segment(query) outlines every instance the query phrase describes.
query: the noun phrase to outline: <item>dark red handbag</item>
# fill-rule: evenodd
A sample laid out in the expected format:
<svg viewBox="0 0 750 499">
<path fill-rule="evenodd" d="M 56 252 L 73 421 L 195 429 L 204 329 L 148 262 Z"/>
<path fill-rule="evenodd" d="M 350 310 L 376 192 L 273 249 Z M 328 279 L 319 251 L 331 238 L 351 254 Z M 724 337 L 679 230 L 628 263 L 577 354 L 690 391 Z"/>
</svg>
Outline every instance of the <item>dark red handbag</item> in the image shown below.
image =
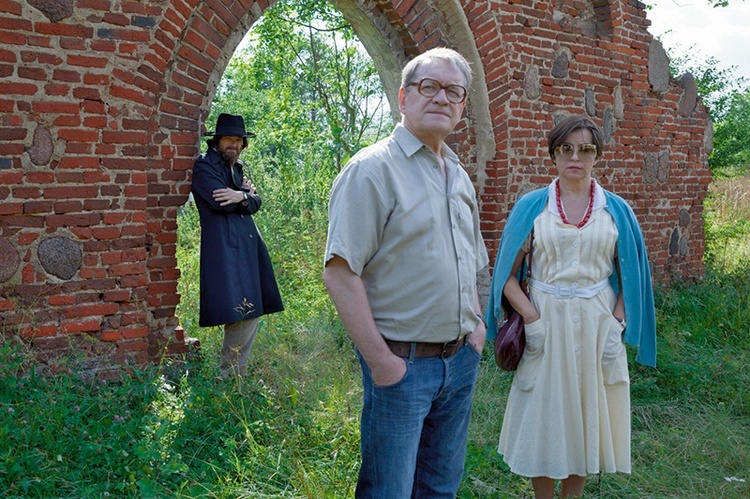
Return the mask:
<svg viewBox="0 0 750 499">
<path fill-rule="evenodd" d="M 506 304 L 506 310 L 512 311 L 509 317 L 498 329 L 497 335 L 495 339 L 494 349 L 495 361 L 500 368 L 506 371 L 515 371 L 517 368 L 525 348 L 526 341 L 525 337 L 524 320 L 520 313 L 511 307 L 508 301 L 504 300 Z M 533 229 L 532 231 L 525 276 L 519 284 L 528 298 L 528 280 L 531 276 L 531 263 L 533 251 Z"/>
</svg>

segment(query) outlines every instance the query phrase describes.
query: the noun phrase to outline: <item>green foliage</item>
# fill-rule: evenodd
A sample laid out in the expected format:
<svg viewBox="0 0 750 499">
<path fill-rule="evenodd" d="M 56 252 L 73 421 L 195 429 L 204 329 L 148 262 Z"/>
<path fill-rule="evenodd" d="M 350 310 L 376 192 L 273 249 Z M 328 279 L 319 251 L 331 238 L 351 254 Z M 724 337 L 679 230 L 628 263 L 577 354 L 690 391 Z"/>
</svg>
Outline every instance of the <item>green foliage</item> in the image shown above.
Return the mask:
<svg viewBox="0 0 750 499">
<path fill-rule="evenodd" d="M 743 91 L 734 93 L 728 98 L 727 110 L 722 119 L 715 124 L 714 131 L 713 150 L 709 160 L 712 171 L 718 176 L 738 176 L 750 173 L 750 86 Z"/>
<path fill-rule="evenodd" d="M 715 57 L 711 56 L 701 60 L 699 49 L 694 45 L 688 51 L 681 55 L 670 54 L 670 71 L 674 78 L 678 78 L 686 72 L 690 72 L 695 79 L 697 91 L 709 109 L 710 117 L 715 124 L 725 117 L 733 96 L 742 91 L 746 83 L 745 79 L 741 77 L 734 77 L 735 66 L 725 69 L 719 67 L 720 62 Z"/>
<path fill-rule="evenodd" d="M 26 344 L 3 339 L 0 345 L 0 442 L 0 487 L 5 497 L 116 498 L 339 498 L 352 497 L 359 465 L 358 418 L 361 402 L 359 366 L 350 343 L 336 316 L 321 280 L 328 188 L 344 157 L 378 134 L 358 143 L 356 134 L 334 133 L 326 106 L 314 104 L 322 87 L 308 81 L 317 66 L 301 55 L 313 52 L 294 44 L 321 30 L 346 24 L 330 8 L 324 8 L 319 22 L 311 14 L 320 2 L 305 2 L 291 10 L 292 1 L 282 0 L 266 16 L 271 43 L 256 39 L 251 50 L 231 60 L 212 111 L 241 113 L 259 136 L 243 154 L 265 203 L 255 218 L 268 244 L 287 311 L 263 317 L 247 380 L 217 381 L 221 329 L 197 327 L 200 225 L 195 204 L 187 203 L 178 213 L 179 317 L 189 336 L 199 337 L 202 348 L 185 362 L 128 371 L 116 382 L 91 381 L 78 359 L 67 359 L 56 376 L 42 376 L 34 369 Z M 740 498 L 750 496 L 750 293 L 748 184 L 747 178 L 715 181 L 706 208 L 707 278 L 657 290 L 658 366 L 655 370 L 631 363 L 633 475 L 591 476 L 584 497 L 711 497 Z M 461 498 L 534 497 L 529 480 L 511 474 L 495 451 L 512 375 L 496 368 L 488 344 L 479 370 Z M 330 45 L 317 51 L 326 57 L 337 52 Z"/>
<path fill-rule="evenodd" d="M 384 97 L 378 76 L 371 61 L 354 37 L 353 30 L 340 13 L 323 0 L 298 1 L 282 0 L 267 10 L 248 35 L 249 44 L 232 58 L 218 87 L 209 119 L 209 131 L 221 111 L 243 115 L 249 129 L 258 135 L 241 155 L 249 169 L 245 173 L 255 185 L 263 200 L 263 208 L 253 217 L 268 245 L 287 312 L 266 318 L 271 328 L 280 317 L 292 324 L 305 322 L 315 315 L 330 322 L 334 314 L 321 279 L 327 220 L 327 203 L 332 181 L 346 160 L 360 148 L 378 140 L 392 128 L 389 117 L 384 111 Z M 195 241 L 200 229 L 194 204 L 189 203 L 179 211 L 178 238 L 187 243 L 177 251 L 182 273 L 179 289 L 182 298 L 178 310 L 182 325 L 190 336 L 202 337 L 213 332 L 200 332 L 197 324 L 199 268 L 199 249 Z"/>
<path fill-rule="evenodd" d="M 705 259 L 707 264 L 718 269 L 723 273 L 731 274 L 747 266 L 750 261 L 750 174 L 742 177 L 733 177 L 715 180 L 709 187 L 708 195 L 704 204 L 705 235 L 706 251 Z"/>
<path fill-rule="evenodd" d="M 350 351 L 331 352 L 332 333 L 327 329 L 308 330 L 293 344 L 280 337 L 268 337 L 257 353 L 270 360 L 256 364 L 253 379 L 232 382 L 216 381 L 205 362 L 135 371 L 116 382 L 87 381 L 78 375 L 80 366 L 71 361 L 66 372 L 53 377 L 30 376 L 17 378 L 15 367 L 27 360 L 21 346 L 9 343 L 0 344 L 0 437 L 5 444 L 0 452 L 0 489 L 5 497 L 61 497 L 69 498 L 118 497 L 158 498 L 185 497 L 342 497 L 351 496 L 351 475 L 358 448 L 356 417 L 350 404 L 352 379 L 357 368 Z"/>
<path fill-rule="evenodd" d="M 698 93 L 708 107 L 710 117 L 714 125 L 713 149 L 709 159 L 709 166 L 715 178 L 746 175 L 750 167 L 750 94 L 750 88 L 744 78 L 732 75 L 736 68 L 720 69 L 718 60 L 712 57 L 702 60 L 698 57 L 699 51 L 694 44 L 684 55 L 670 54 L 670 71 L 674 78 L 688 71 L 694 76 Z"/>
<path fill-rule="evenodd" d="M 169 364 L 128 372 L 117 382 L 94 381 L 83 376 L 82 364 L 71 357 L 57 376 L 41 376 L 34 370 L 25 345 L 18 340 L 0 342 L 0 439 L 6 444 L 0 451 L 0 487 L 5 497 L 230 498 L 352 498 L 359 464 L 358 423 L 361 395 L 358 362 L 339 322 L 313 305 L 305 306 L 304 299 L 293 300 L 294 306 L 309 313 L 306 318 L 287 313 L 264 317 L 247 379 L 231 382 L 217 381 L 220 332 L 201 329 L 201 351 L 183 364 Z M 750 325 L 750 266 L 746 260 L 709 258 L 706 278 L 657 289 L 658 366 L 655 370 L 631 363 L 633 475 L 590 476 L 583 497 L 657 497 L 662 498 L 707 497 L 742 498 L 750 496 Z M 512 474 L 495 451 L 512 376 L 495 367 L 488 344 L 483 356 L 475 395 L 466 467 L 458 498 L 534 497 L 529 480 Z M 197 251 L 198 235 L 194 207 L 186 206 L 181 212 L 179 258 L 185 278 Z M 716 196 L 707 208 L 710 234 L 716 221 L 746 216 L 747 205 L 730 196 Z M 182 289 L 182 302 L 196 302 L 196 287 Z M 303 252 L 310 266 L 320 266 L 319 255 Z M 286 245 L 294 247 L 308 245 L 291 238 Z"/>
<path fill-rule="evenodd" d="M 272 168 L 287 164 L 289 168 L 299 168 L 306 164 L 337 172 L 354 152 L 388 134 L 392 127 L 379 78 L 372 62 L 354 36 L 353 30 L 340 13 L 323 0 L 308 0 L 304 2 L 282 0 L 266 11 L 247 36 L 248 45 L 234 56 L 228 65 L 213 102 L 209 123 L 213 123 L 220 112 L 241 113 L 257 135 L 243 156 L 253 168 Z"/>
</svg>

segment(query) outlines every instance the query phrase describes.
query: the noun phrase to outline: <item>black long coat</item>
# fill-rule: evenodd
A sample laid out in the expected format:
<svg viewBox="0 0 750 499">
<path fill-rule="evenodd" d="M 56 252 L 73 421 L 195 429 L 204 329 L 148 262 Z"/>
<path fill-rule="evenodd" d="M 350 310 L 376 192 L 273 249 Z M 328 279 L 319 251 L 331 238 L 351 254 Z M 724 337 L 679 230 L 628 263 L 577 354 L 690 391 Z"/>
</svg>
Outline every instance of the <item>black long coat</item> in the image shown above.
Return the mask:
<svg viewBox="0 0 750 499">
<path fill-rule="evenodd" d="M 214 190 L 227 187 L 248 192 L 242 186 L 243 166 L 240 161 L 230 168 L 215 148 L 211 148 L 206 152 L 200 155 L 194 164 L 192 190 L 199 213 L 201 226 L 200 288 L 200 326 L 211 326 L 236 322 L 283 310 L 282 302 L 267 249 L 251 216 L 261 207 L 261 198 L 255 193 L 251 193 L 248 205 L 232 204 L 223 207 L 211 197 Z"/>
</svg>

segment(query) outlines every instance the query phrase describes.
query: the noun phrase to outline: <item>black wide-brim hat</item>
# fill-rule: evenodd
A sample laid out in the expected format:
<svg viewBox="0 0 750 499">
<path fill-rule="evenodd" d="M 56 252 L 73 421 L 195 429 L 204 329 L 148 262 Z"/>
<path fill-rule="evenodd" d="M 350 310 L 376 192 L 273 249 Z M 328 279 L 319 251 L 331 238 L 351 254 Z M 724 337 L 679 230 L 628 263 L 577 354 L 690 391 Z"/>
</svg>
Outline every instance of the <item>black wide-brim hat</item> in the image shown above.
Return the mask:
<svg viewBox="0 0 750 499">
<path fill-rule="evenodd" d="M 207 132 L 204 136 L 221 137 L 231 137 L 252 138 L 257 136 L 253 133 L 246 131 L 243 117 L 240 115 L 234 115 L 226 113 L 221 113 L 218 117 L 216 125 L 216 130 L 213 132 Z"/>
</svg>

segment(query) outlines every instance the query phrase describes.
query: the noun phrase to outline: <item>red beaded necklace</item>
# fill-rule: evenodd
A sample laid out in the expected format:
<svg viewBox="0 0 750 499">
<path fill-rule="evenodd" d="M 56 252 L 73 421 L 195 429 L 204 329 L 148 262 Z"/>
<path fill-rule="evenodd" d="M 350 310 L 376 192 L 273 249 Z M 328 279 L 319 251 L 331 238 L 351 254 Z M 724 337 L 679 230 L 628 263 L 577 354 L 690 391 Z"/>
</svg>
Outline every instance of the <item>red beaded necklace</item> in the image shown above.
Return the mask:
<svg viewBox="0 0 750 499">
<path fill-rule="evenodd" d="M 582 220 L 577 224 L 572 224 L 567 218 L 562 205 L 559 178 L 556 184 L 556 199 L 557 207 L 563 223 L 570 225 L 574 225 L 579 229 L 587 223 L 591 216 L 594 204 L 594 195 L 595 191 L 594 186 L 594 179 L 591 180 L 589 205 L 586 212 Z"/>
</svg>

